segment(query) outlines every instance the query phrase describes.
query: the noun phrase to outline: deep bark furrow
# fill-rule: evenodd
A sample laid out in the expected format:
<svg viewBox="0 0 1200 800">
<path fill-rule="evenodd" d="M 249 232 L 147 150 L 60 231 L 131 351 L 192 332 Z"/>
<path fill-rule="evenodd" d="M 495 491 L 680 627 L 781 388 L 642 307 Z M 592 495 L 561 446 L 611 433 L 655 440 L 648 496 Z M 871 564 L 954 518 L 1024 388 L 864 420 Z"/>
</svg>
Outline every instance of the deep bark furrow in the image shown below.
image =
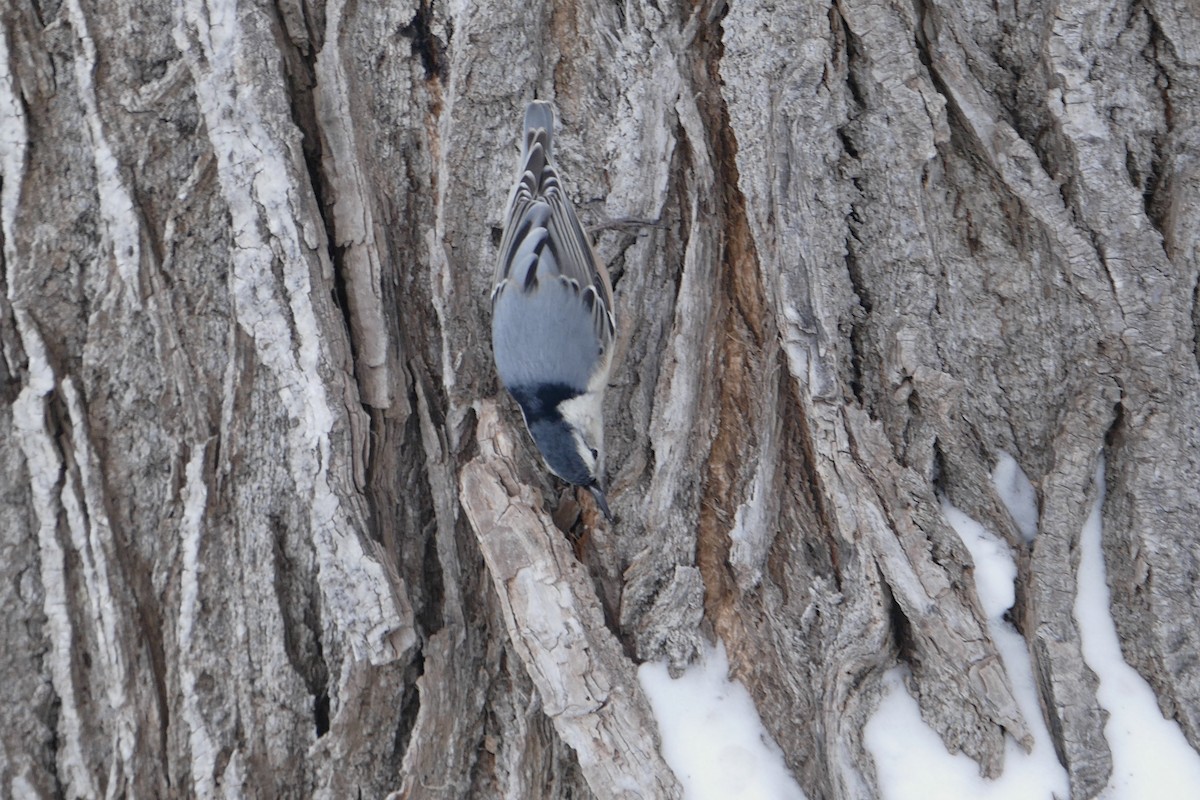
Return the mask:
<svg viewBox="0 0 1200 800">
<path fill-rule="evenodd" d="M 1077 798 L 1102 792 L 1112 768 L 1101 707 L 1073 617 L 1080 528 L 1101 488 L 1107 574 L 1122 648 L 1193 744 L 1200 743 L 1200 555 L 1194 544 L 1200 401 L 1200 23 L 1185 0 L 1022 4 L 983 9 L 962 0 L 841 0 L 825 6 L 767 3 L 355 3 L 344 0 L 188 0 L 182 3 L 69 0 L 0 9 L 0 541 L 1 669 L 0 796 L 80 796 L 658 797 L 678 792 L 635 670 L 646 659 L 682 669 L 716 637 L 810 799 L 880 796 L 864 735 L 886 670 L 902 665 L 928 725 L 994 776 L 1010 737 L 1027 746 L 1036 727 L 1021 717 L 975 590 L 972 559 L 942 513 L 948 502 L 1000 535 L 1018 566 L 1014 622 L 1027 641 L 1050 734 Z M 525 101 L 553 100 L 563 185 L 614 271 L 618 341 L 606 408 L 607 488 L 618 522 L 607 525 L 548 474 L 492 369 L 487 297 Z M 1026 542 L 989 475 L 1007 453 L 1039 488 L 1039 534 Z"/>
</svg>

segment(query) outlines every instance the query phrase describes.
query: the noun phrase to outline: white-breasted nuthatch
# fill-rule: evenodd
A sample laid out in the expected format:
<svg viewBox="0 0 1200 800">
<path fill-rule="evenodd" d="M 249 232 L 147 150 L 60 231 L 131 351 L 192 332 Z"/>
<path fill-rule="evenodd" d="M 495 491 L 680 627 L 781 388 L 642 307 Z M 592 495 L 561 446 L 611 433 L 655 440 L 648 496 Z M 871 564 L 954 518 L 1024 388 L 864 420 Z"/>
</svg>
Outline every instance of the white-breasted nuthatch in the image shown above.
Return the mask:
<svg viewBox="0 0 1200 800">
<path fill-rule="evenodd" d="M 615 329 L 610 278 L 580 224 L 550 157 L 555 112 L 549 102 L 533 101 L 525 111 L 522 151 L 515 184 L 509 197 L 492 292 L 492 344 L 497 371 L 506 388 L 520 405 L 526 426 L 550 470 L 564 481 L 590 489 L 606 519 L 612 519 L 600 481 L 604 459 L 602 402 L 611 363 Z"/>
</svg>

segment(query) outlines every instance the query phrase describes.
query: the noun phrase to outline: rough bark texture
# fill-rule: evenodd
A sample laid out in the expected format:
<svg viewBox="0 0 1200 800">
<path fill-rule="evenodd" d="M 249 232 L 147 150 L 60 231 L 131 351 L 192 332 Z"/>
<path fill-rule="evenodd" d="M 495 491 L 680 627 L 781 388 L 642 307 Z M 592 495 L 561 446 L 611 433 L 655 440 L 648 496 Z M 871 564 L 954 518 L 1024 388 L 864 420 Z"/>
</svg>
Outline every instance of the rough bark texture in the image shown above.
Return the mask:
<svg viewBox="0 0 1200 800">
<path fill-rule="evenodd" d="M 1193 745 L 1200 745 L 1200 494 L 1200 17 L 1188 0 L 991 4 L 959 2 L 511 3 L 14 0 L 0 7 L 0 543 L 0 796 L 667 797 L 678 792 L 634 671 L 647 658 L 685 667 L 703 639 L 718 636 L 810 799 L 879 796 L 862 736 L 884 670 L 903 661 L 927 722 L 991 776 L 1003 769 L 1004 737 L 1029 738 L 974 594 L 970 557 L 939 511 L 941 496 L 1009 539 L 1020 565 L 1016 621 L 1031 646 L 1045 714 L 1076 798 L 1095 796 L 1112 766 L 1073 615 L 1077 536 L 1093 500 L 1096 459 L 1105 461 L 1104 551 L 1123 650 Z M 548 478 L 490 366 L 488 287 L 523 105 L 536 94 L 559 108 L 558 159 L 585 224 L 637 217 L 654 223 L 608 225 L 597 242 L 615 277 L 619 340 L 607 411 L 611 527 Z M 1039 537 L 1027 545 L 987 479 L 1002 450 L 1012 454 L 1040 489 Z"/>
</svg>

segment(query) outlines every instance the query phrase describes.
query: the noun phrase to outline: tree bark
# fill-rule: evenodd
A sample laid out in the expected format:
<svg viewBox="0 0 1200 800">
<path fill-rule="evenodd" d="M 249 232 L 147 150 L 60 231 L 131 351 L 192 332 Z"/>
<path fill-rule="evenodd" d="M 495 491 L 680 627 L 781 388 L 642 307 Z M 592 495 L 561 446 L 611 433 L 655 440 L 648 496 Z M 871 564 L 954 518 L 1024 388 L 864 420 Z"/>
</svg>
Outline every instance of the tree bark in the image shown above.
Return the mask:
<svg viewBox="0 0 1200 800">
<path fill-rule="evenodd" d="M 1007 539 L 1020 566 L 1014 620 L 1030 646 L 1044 712 L 1076 798 L 1096 797 L 1112 771 L 1103 718 L 1072 613 L 1080 529 L 1096 496 L 1095 464 L 1105 463 L 1104 548 L 1121 647 L 1194 747 L 1200 746 L 1200 498 L 1194 489 L 1200 454 L 1200 18 L 1184 0 L 982 5 L 963 0 L 699 3 L 477 3 L 209 0 L 16 0 L 0 8 L 0 564 L 0 795 L 19 797 L 677 797 L 635 669 L 649 659 L 683 668 L 716 636 L 809 799 L 880 796 L 862 734 L 888 668 L 906 663 L 926 722 L 991 776 L 1003 770 L 1004 737 L 1031 741 L 975 594 L 970 556 L 940 512 L 943 497 Z M 614 278 L 619 339 L 606 411 L 611 525 L 547 475 L 490 363 L 489 284 L 524 104 L 536 95 L 557 104 L 556 160 Z M 1002 453 L 1011 454 L 1039 488 L 1039 535 L 1027 543 L 988 478 Z"/>
</svg>

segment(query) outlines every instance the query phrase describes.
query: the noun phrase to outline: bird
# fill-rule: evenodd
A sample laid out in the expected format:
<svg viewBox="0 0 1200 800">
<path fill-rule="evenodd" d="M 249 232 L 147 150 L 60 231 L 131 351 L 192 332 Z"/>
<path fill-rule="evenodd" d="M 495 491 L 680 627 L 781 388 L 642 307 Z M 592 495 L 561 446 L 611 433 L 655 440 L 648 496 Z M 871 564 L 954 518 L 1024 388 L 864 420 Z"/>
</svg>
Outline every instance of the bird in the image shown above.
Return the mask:
<svg viewBox="0 0 1200 800">
<path fill-rule="evenodd" d="M 515 182 L 508 199 L 492 289 L 492 346 L 496 369 L 505 388 L 520 406 L 525 424 L 548 469 L 562 480 L 589 490 L 607 521 L 613 520 L 602 483 L 604 458 L 603 401 L 612 360 L 616 329 L 610 276 L 579 221 L 551 155 L 555 110 L 550 102 L 534 100 L 525 110 L 521 153 Z"/>
</svg>

